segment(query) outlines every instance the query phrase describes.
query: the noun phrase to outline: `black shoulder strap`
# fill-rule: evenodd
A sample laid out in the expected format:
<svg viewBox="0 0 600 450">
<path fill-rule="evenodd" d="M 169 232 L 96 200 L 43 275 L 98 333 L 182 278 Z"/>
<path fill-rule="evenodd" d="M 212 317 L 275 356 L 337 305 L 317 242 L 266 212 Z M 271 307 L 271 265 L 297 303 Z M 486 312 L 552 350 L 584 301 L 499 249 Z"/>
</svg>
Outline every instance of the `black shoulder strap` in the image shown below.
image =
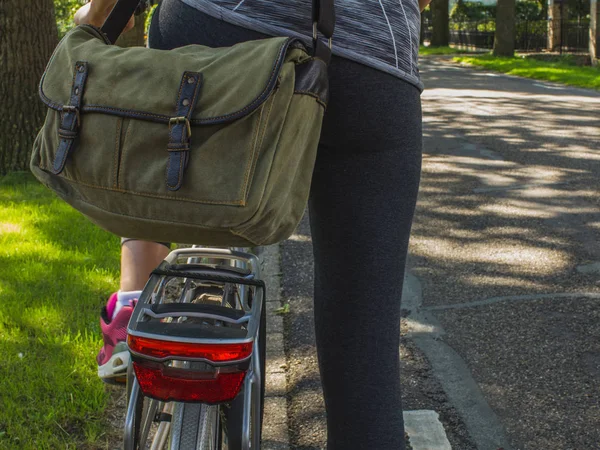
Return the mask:
<svg viewBox="0 0 600 450">
<path fill-rule="evenodd" d="M 335 15 L 334 0 L 313 0 L 312 7 L 312 15 L 313 23 L 316 24 L 316 29 L 322 33 L 324 37 L 328 39 L 332 38 L 335 26 Z"/>
<path fill-rule="evenodd" d="M 322 52 L 326 47 L 318 41 L 317 30 L 327 39 L 331 39 L 334 31 L 335 21 L 334 0 L 313 0 L 312 7 L 312 17 L 315 28 L 313 38 L 313 51 L 317 56 L 322 57 L 318 53 Z M 118 0 L 115 6 L 103 25 L 101 29 L 112 43 L 114 44 L 126 26 L 141 1 L 142 0 Z"/>
<path fill-rule="evenodd" d="M 110 41 L 114 44 L 125 28 L 127 24 L 141 2 L 141 0 L 118 0 L 110 14 L 101 28 L 102 32 L 107 36 Z"/>
</svg>

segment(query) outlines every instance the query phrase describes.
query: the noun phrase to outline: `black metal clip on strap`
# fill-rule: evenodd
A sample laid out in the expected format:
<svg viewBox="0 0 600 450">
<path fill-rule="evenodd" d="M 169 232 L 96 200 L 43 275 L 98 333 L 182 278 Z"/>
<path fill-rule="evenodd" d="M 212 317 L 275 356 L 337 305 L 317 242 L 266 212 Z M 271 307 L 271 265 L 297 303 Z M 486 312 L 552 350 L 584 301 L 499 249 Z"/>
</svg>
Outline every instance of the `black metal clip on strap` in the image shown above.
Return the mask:
<svg viewBox="0 0 600 450">
<path fill-rule="evenodd" d="M 331 41 L 335 26 L 335 17 L 334 0 L 313 0 L 312 7 L 313 33 L 313 55 L 323 60 L 328 63 L 331 57 Z M 118 0 L 115 6 L 106 20 L 101 29 L 113 45 L 125 28 L 131 17 L 142 0 Z M 328 40 L 328 44 L 326 44 L 318 38 L 318 31 Z"/>
<path fill-rule="evenodd" d="M 336 18 L 335 17 L 335 13 L 334 0 L 313 0 L 312 7 L 313 33 L 313 56 L 317 57 L 329 64 L 331 57 L 332 38 L 334 31 Z M 328 40 L 328 45 L 326 44 L 318 38 L 318 31 Z"/>
</svg>

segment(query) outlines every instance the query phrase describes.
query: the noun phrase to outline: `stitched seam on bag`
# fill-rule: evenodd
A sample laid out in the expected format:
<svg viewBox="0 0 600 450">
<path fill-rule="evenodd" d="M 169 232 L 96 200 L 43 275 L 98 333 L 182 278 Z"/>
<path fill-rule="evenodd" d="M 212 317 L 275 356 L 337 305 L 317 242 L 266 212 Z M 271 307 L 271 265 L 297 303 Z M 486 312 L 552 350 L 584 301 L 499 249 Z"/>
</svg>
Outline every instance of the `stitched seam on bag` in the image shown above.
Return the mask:
<svg viewBox="0 0 600 450">
<path fill-rule="evenodd" d="M 66 161 L 70 148 L 72 141 L 68 141 L 63 139 L 59 143 L 58 149 L 57 150 L 61 148 L 62 142 L 66 142 L 65 143 L 66 148 L 64 149 L 62 157 L 59 163 L 59 168 L 60 166 L 61 171 L 64 170 L 64 166 L 66 165 Z"/>
<path fill-rule="evenodd" d="M 228 231 L 235 235 L 239 236 L 255 245 L 260 245 L 263 243 L 254 240 L 239 232 L 234 229 L 231 229 Z M 265 240 L 263 242 L 267 240 L 265 238 Z M 271 236 L 270 234 L 269 237 Z"/>
<path fill-rule="evenodd" d="M 98 112 L 98 110 L 107 112 L 114 111 L 119 111 L 130 114 L 132 116 L 143 116 L 153 117 L 159 119 L 163 123 L 168 123 L 168 122 L 172 116 L 165 115 L 133 110 L 124 109 L 124 108 L 111 107 L 100 105 L 90 104 L 83 107 L 82 110 L 84 112 L 89 111 L 94 112 Z"/>
<path fill-rule="evenodd" d="M 206 230 L 210 230 L 223 232 L 227 233 L 228 232 L 235 234 L 230 228 L 224 227 L 223 228 L 203 226 L 196 223 L 188 222 L 183 222 L 172 220 L 167 221 L 165 220 L 149 219 L 144 217 L 136 216 L 113 212 L 100 207 L 89 202 L 83 199 L 79 198 L 78 201 L 86 204 L 98 210 L 103 211 L 112 215 L 117 216 L 130 218 L 139 219 L 156 223 L 179 224 L 191 226 L 196 228 L 200 228 Z M 249 239 L 245 239 L 250 242 L 254 242 Z"/>
<path fill-rule="evenodd" d="M 327 106 L 327 103 L 323 102 L 320 97 L 316 94 L 310 91 L 303 91 L 295 90 L 294 93 L 295 94 L 307 95 L 315 98 L 319 104 L 325 108 L 326 110 Z"/>
<path fill-rule="evenodd" d="M 175 187 L 170 184 L 169 179 L 169 175 L 171 167 L 172 158 L 176 157 L 175 156 L 174 154 L 169 154 L 168 152 L 168 157 L 166 166 L 165 177 L 165 183 L 168 188 L 174 189 Z M 168 142 L 172 142 L 172 134 L 174 129 L 176 125 L 172 127 L 169 127 L 169 131 Z M 181 83 L 179 93 L 177 99 L 178 101 L 180 97 L 181 88 L 182 90 L 183 83 Z M 177 111 L 177 107 L 176 105 L 176 109 Z"/>
<path fill-rule="evenodd" d="M 57 53 L 61 47 L 60 42 L 55 48 L 45 69 L 39 84 L 38 89 L 38 94 L 44 103 L 51 108 L 57 110 L 62 111 L 62 106 L 58 103 L 54 102 L 50 99 L 44 94 L 42 86 L 45 79 L 46 74 L 48 70 L 53 63 Z M 66 39 L 69 34 L 73 34 L 77 28 L 74 28 L 65 35 L 61 41 L 62 42 Z"/>
<path fill-rule="evenodd" d="M 287 39 L 282 45 L 279 50 L 279 54 L 272 69 L 271 74 L 267 83 L 265 87 L 259 96 L 244 108 L 238 112 L 212 118 L 210 118 L 211 121 L 224 119 L 233 116 L 235 116 L 242 113 L 246 110 L 252 107 L 256 102 L 260 100 L 269 89 L 272 83 L 273 79 L 276 69 L 282 65 L 282 60 L 284 56 L 285 51 L 289 46 L 291 40 Z"/>
<path fill-rule="evenodd" d="M 191 123 L 191 118 L 195 109 L 197 105 L 197 98 L 200 93 L 201 89 L 204 84 L 204 80 L 203 76 L 201 72 L 191 72 L 197 81 L 193 93 L 193 97 L 191 100 L 190 108 L 186 116 Z M 191 139 L 191 136 L 187 137 Z"/>
<path fill-rule="evenodd" d="M 146 197 L 171 200 L 179 201 L 179 200 L 192 203 L 234 206 L 244 206 L 242 201 L 231 201 L 231 202 L 196 199 L 187 197 L 178 197 L 168 196 L 150 193 L 133 191 L 122 188 L 114 188 L 96 185 L 76 180 L 60 175 L 60 177 L 71 183 L 101 190 L 103 190 L 124 193 Z M 40 163 L 39 167 L 46 172 L 50 172 L 52 171 Z"/>
<path fill-rule="evenodd" d="M 240 192 L 239 190 L 238 196 L 241 202 L 245 205 L 246 201 L 245 197 L 245 193 L 247 190 L 250 171 L 259 134 L 260 134 L 260 127 L 261 121 L 265 108 L 264 104 L 260 109 L 259 119 L 254 123 L 252 136 L 249 140 L 250 144 L 249 154 L 246 163 L 243 182 L 240 187 Z"/>
<path fill-rule="evenodd" d="M 275 95 L 273 95 L 269 109 L 267 113 L 267 116 L 265 120 L 265 125 L 263 129 L 262 135 L 260 139 L 260 145 L 262 148 L 262 142 L 264 141 L 264 137 L 266 133 L 266 130 L 270 116 L 275 99 Z"/>
<path fill-rule="evenodd" d="M 194 119 L 189 121 L 193 124 L 208 125 L 224 121 L 227 119 L 235 119 L 239 118 L 249 109 L 256 108 L 256 103 L 262 104 L 265 93 L 272 90 L 271 86 L 273 83 L 273 76 L 278 68 L 282 66 L 285 52 L 293 39 L 287 39 L 281 46 L 279 52 L 272 69 L 271 74 L 262 92 L 250 103 L 245 107 L 238 111 L 220 116 L 202 119 Z M 81 112 L 97 112 L 98 110 L 108 113 L 112 111 L 118 111 L 129 114 L 133 116 L 146 117 L 152 117 L 164 123 L 168 123 L 171 116 L 131 110 L 120 108 L 92 104 L 83 106 L 82 105 Z M 43 78 L 39 88 L 39 95 L 43 102 L 49 107 L 58 111 L 62 111 L 63 106 L 53 101 L 44 94 L 42 86 Z M 43 75 L 44 78 L 50 63 Z"/>
<path fill-rule="evenodd" d="M 190 107 L 185 115 L 188 121 L 189 121 L 194 109 L 203 81 L 201 73 L 197 72 L 184 72 L 177 97 L 176 114 L 179 107 L 178 103 L 182 96 L 182 92 L 187 79 L 192 75 L 196 78 L 196 83 L 194 87 L 192 99 L 190 101 Z M 187 157 L 180 153 L 179 155 L 180 163 L 177 182 L 175 186 L 170 185 L 168 178 L 171 160 L 171 156 L 169 153 L 169 159 L 167 163 L 166 182 L 167 187 L 174 189 L 179 189 L 183 182 L 184 166 L 184 162 Z M 181 131 L 180 143 L 183 147 L 185 134 L 184 130 Z M 169 144 L 172 139 L 172 132 L 175 127 L 169 129 Z M 187 140 L 191 140 L 191 136 L 187 136 Z"/>
<path fill-rule="evenodd" d="M 122 164 L 125 161 L 125 157 L 127 148 L 127 142 L 129 138 L 131 132 L 133 120 L 129 119 L 127 126 L 125 130 L 125 135 L 122 144 L 121 159 Z"/>
<path fill-rule="evenodd" d="M 169 179 L 169 175 L 171 167 L 172 159 L 176 156 L 175 154 L 169 154 L 168 152 L 168 158 L 166 166 L 165 177 L 165 183 L 168 188 L 175 189 L 177 185 L 174 186 L 170 184 Z M 169 141 L 171 141 L 171 139 L 172 131 L 174 127 L 172 127 L 169 132 Z M 182 161 L 181 155 L 178 155 L 179 157 L 181 163 L 181 159 Z"/>
<path fill-rule="evenodd" d="M 118 167 L 119 163 L 120 143 L 121 132 L 122 126 L 124 119 L 119 117 L 117 120 L 117 127 L 115 141 L 115 148 L 113 165 L 113 187 L 116 188 L 118 187 Z"/>
<path fill-rule="evenodd" d="M 71 96 L 73 95 L 75 86 L 74 86 L 76 78 L 77 73 L 77 69 L 74 69 L 73 72 L 73 76 L 71 84 L 71 94 L 69 97 L 69 104 L 71 101 Z M 83 91 L 81 94 L 82 94 L 83 97 Z"/>
<path fill-rule="evenodd" d="M 40 80 L 38 87 L 38 94 L 42 101 L 45 104 L 52 109 L 59 111 L 63 111 L 63 106 L 59 103 L 53 101 L 44 94 L 43 89 L 43 83 L 45 80 L 46 74 L 53 63 L 57 53 L 62 46 L 61 43 L 66 40 L 67 36 L 75 33 L 77 29 L 82 28 L 91 28 L 102 36 L 101 38 L 96 36 L 97 39 L 102 39 L 105 44 L 110 45 L 110 43 L 106 42 L 106 38 L 104 34 L 97 28 L 91 25 L 83 24 L 77 27 L 76 27 L 71 30 L 63 37 L 59 43 L 55 48 L 47 64 Z M 83 112 L 83 107 L 81 109 Z"/>
<path fill-rule="evenodd" d="M 179 169 L 178 174 L 178 178 L 176 186 L 178 189 L 181 185 L 183 180 L 182 181 L 183 175 L 184 163 L 185 157 L 184 159 L 184 154 L 180 153 L 179 157 L 180 161 Z"/>
<path fill-rule="evenodd" d="M 250 170 L 248 177 L 252 180 L 256 165 L 264 139 L 264 135 L 266 134 L 266 130 L 270 116 L 271 111 L 275 100 L 275 95 L 273 95 L 270 102 L 269 108 L 266 115 L 262 132 L 257 136 L 257 142 L 255 146 L 251 165 Z M 246 187 L 244 194 L 242 198 L 245 205 L 249 192 L 249 183 L 247 182 Z"/>
<path fill-rule="evenodd" d="M 237 234 L 252 242 L 256 242 L 250 239 L 246 238 L 242 233 L 247 230 L 253 225 L 252 222 L 256 217 L 259 214 L 260 206 L 263 203 L 266 190 L 266 187 L 268 184 L 273 172 L 273 162 L 277 154 L 277 148 L 279 147 L 280 137 L 284 132 L 285 127 L 287 123 L 287 120 L 284 120 L 278 133 L 275 141 L 277 144 L 273 156 L 271 164 L 265 185 L 262 191 L 258 204 L 259 205 L 256 211 L 252 215 L 251 217 L 242 223 L 237 225 L 236 228 L 239 232 L 232 229 L 231 230 L 232 233 Z M 283 116 L 285 119 L 289 118 L 289 112 L 292 106 L 293 98 L 290 97 L 288 101 L 287 107 L 284 115 Z M 271 233 L 270 236 L 275 233 Z"/>
<path fill-rule="evenodd" d="M 60 161 L 55 160 L 54 167 L 56 167 L 56 162 L 60 163 L 59 164 L 58 169 L 54 169 L 55 172 L 59 170 L 63 171 L 66 164 L 66 160 L 70 151 L 73 141 L 60 136 L 64 118 L 65 112 L 62 112 L 59 127 L 59 132 L 58 132 L 60 139 L 57 151 L 62 147 L 62 142 L 65 142 L 65 147 L 64 152 Z M 69 96 L 69 105 L 71 102 L 71 98 L 73 95 L 75 87 L 75 82 L 77 74 L 77 70 L 76 67 L 73 71 L 73 75 L 71 84 L 71 88 Z M 81 94 L 83 97 L 83 92 Z M 75 126 L 79 126 L 78 124 Z"/>
<path fill-rule="evenodd" d="M 256 129 L 252 137 L 250 150 L 247 162 L 246 163 L 246 168 L 244 176 L 244 182 L 241 187 L 239 195 L 241 200 L 246 204 L 246 193 L 249 188 L 249 181 L 251 169 L 255 154 L 260 134 L 262 120 L 265 110 L 266 105 L 263 105 L 257 122 L 256 123 Z"/>
</svg>

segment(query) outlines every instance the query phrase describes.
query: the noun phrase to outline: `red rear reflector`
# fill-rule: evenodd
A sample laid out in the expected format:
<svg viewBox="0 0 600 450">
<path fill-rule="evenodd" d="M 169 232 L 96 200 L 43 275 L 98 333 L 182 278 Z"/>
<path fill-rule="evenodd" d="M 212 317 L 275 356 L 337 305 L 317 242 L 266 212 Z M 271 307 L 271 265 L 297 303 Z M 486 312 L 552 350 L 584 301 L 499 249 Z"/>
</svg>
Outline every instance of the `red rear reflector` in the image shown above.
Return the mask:
<svg viewBox="0 0 600 450">
<path fill-rule="evenodd" d="M 166 341 L 128 335 L 127 342 L 130 350 L 139 354 L 157 358 L 173 357 L 192 358 L 203 358 L 213 362 L 226 362 L 242 360 L 250 356 L 252 352 L 253 342 L 230 344 L 205 344 L 189 343 Z"/>
<path fill-rule="evenodd" d="M 133 366 L 143 394 L 162 401 L 194 401 L 208 403 L 214 403 L 227 402 L 233 400 L 239 392 L 245 376 L 245 371 L 224 373 L 209 374 L 210 378 L 200 379 L 187 379 L 166 375 L 163 371 L 164 366 L 160 363 L 142 364 L 134 362 Z"/>
</svg>

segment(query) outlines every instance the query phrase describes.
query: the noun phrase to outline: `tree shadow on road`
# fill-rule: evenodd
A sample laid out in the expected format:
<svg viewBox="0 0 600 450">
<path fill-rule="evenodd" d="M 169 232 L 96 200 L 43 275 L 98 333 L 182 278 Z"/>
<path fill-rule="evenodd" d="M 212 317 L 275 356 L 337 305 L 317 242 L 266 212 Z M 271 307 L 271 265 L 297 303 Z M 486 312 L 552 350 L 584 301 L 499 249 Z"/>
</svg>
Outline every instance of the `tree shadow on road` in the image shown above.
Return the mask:
<svg viewBox="0 0 600 450">
<path fill-rule="evenodd" d="M 411 247 L 412 261 L 430 285 L 445 285 L 445 294 L 430 292 L 427 298 L 438 297 L 440 302 L 465 301 L 481 297 L 481 287 L 487 288 L 486 295 L 540 291 L 592 288 L 595 280 L 576 271 L 576 265 L 600 259 L 599 237 L 600 173 L 600 94 L 592 91 L 569 88 L 548 90 L 531 81 L 504 77 L 486 72 L 433 63 L 422 71 L 426 87 L 423 97 L 424 125 L 424 167 Z"/>
</svg>

